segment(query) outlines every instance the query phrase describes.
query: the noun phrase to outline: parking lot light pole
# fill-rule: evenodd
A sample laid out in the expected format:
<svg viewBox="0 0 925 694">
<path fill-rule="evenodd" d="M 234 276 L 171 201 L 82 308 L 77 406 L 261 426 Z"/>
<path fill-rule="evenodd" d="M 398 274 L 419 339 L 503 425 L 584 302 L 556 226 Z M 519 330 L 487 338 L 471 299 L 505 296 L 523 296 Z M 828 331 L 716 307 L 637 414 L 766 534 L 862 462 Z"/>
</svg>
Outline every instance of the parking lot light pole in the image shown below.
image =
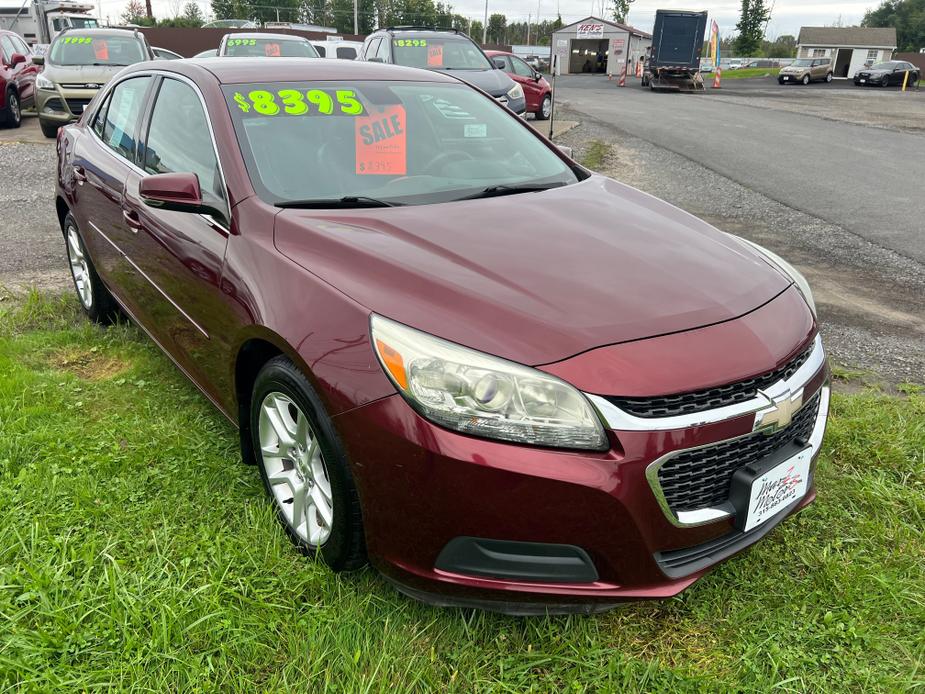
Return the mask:
<svg viewBox="0 0 925 694">
<path fill-rule="evenodd" d="M 483 33 L 482 44 L 484 45 L 487 41 L 487 36 L 488 14 L 488 0 L 485 0 L 485 7 L 483 29 Z"/>
</svg>

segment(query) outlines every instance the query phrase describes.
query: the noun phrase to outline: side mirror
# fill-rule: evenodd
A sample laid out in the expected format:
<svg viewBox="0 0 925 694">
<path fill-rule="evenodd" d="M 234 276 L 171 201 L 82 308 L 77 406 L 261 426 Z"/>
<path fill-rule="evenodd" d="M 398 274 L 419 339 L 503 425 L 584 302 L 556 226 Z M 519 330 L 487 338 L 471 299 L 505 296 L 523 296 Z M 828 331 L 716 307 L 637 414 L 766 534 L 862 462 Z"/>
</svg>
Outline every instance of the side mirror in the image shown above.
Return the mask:
<svg viewBox="0 0 925 694">
<path fill-rule="evenodd" d="M 538 71 L 534 71 L 534 81 L 539 82 L 542 78 L 542 74 Z"/>
<path fill-rule="evenodd" d="M 40 55 L 32 55 L 32 62 L 34 65 L 41 66 L 45 65 L 45 57 Z"/>
<path fill-rule="evenodd" d="M 24 54 L 18 53 L 12 53 L 10 61 L 11 67 L 14 67 L 20 64 L 26 63 L 26 58 Z"/>
<path fill-rule="evenodd" d="M 200 214 L 216 214 L 215 210 L 203 204 L 198 176 L 193 173 L 169 173 L 146 176 L 140 180 L 139 191 L 140 197 L 146 205 L 159 209 Z"/>
</svg>

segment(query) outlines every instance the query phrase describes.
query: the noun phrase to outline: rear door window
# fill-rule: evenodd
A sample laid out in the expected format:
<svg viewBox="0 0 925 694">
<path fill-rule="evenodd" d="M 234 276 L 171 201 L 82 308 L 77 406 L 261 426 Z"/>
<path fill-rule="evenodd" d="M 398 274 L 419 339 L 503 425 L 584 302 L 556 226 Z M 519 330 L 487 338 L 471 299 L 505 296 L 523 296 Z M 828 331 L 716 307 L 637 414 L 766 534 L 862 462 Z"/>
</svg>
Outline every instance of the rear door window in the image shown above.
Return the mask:
<svg viewBox="0 0 925 694">
<path fill-rule="evenodd" d="M 532 78 L 534 75 L 534 70 L 525 62 L 521 59 L 516 57 L 511 57 L 510 60 L 513 65 L 514 73 L 519 76 L 528 77 Z"/>
<path fill-rule="evenodd" d="M 111 93 L 102 128 L 101 138 L 105 144 L 122 157 L 134 162 L 137 147 L 139 119 L 148 88 L 153 80 L 150 76 L 127 79 L 115 86 Z"/>
</svg>

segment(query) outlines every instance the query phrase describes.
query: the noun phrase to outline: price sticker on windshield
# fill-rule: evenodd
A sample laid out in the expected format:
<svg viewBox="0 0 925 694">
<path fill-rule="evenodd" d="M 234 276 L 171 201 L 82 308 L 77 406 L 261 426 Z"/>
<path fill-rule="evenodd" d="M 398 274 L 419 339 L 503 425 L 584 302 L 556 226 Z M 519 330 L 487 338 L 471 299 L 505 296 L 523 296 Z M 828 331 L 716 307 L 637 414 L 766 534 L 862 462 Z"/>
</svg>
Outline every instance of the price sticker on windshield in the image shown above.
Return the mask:
<svg viewBox="0 0 925 694">
<path fill-rule="evenodd" d="M 67 36 L 61 39 L 62 44 L 92 44 L 94 38 L 90 37 Z"/>
<path fill-rule="evenodd" d="M 406 175 L 407 170 L 406 143 L 406 110 L 401 104 L 384 107 L 378 107 L 366 115 L 355 120 L 356 147 L 356 175 Z"/>
<path fill-rule="evenodd" d="M 230 39 L 226 42 L 228 46 L 257 46 L 257 39 Z"/>
<path fill-rule="evenodd" d="M 303 91 L 296 89 L 281 89 L 276 91 L 256 90 L 245 92 L 234 92 L 233 100 L 240 111 L 247 116 L 262 116 L 267 117 L 286 116 L 324 116 L 335 115 L 358 116 L 364 114 L 364 108 L 353 90 L 335 90 L 331 92 L 326 90 L 314 89 Z"/>
<path fill-rule="evenodd" d="M 443 64 L 443 45 L 432 45 L 427 48 L 427 65 L 431 67 L 441 67 Z"/>
<path fill-rule="evenodd" d="M 428 47 L 427 39 L 393 39 L 393 45 L 397 47 Z"/>
</svg>

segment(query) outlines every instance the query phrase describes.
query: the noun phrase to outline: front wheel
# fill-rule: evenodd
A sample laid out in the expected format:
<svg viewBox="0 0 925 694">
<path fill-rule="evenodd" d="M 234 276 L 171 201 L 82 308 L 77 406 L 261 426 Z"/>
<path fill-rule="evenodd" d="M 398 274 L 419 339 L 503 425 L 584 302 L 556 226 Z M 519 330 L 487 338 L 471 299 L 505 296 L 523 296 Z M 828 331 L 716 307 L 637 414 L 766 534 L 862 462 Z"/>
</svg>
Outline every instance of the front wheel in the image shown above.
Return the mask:
<svg viewBox="0 0 925 694">
<path fill-rule="evenodd" d="M 40 117 L 39 121 L 40 127 L 45 137 L 50 138 L 56 138 L 59 126 L 57 122 L 42 120 Z"/>
<path fill-rule="evenodd" d="M 535 116 L 539 120 L 548 120 L 551 114 L 552 104 L 551 95 L 546 93 L 543 98 L 539 109 Z"/>
<path fill-rule="evenodd" d="M 881 87 L 888 87 L 890 83 L 890 80 L 888 76 L 884 76 L 881 80 Z"/>
<path fill-rule="evenodd" d="M 73 215 L 68 213 L 64 221 L 64 232 L 69 264 L 75 289 L 82 308 L 87 316 L 95 322 L 104 325 L 112 324 L 119 315 L 118 307 L 113 297 L 100 279 L 90 258 Z"/>
<path fill-rule="evenodd" d="M 280 356 L 269 361 L 258 374 L 253 388 L 250 409 L 250 427 L 253 450 L 265 486 L 276 508 L 278 519 L 294 544 L 305 554 L 320 557 L 334 572 L 362 567 L 366 557 L 362 518 L 358 496 L 344 450 L 331 421 L 307 378 L 289 358 Z"/>
<path fill-rule="evenodd" d="M 811 81 L 809 75 L 805 75 L 802 80 L 802 84 L 804 85 L 808 85 L 810 82 Z"/>
<path fill-rule="evenodd" d="M 21 124 L 21 107 L 17 93 L 11 88 L 6 95 L 6 107 L 0 114 L 0 123 L 11 128 L 19 128 Z"/>
</svg>

